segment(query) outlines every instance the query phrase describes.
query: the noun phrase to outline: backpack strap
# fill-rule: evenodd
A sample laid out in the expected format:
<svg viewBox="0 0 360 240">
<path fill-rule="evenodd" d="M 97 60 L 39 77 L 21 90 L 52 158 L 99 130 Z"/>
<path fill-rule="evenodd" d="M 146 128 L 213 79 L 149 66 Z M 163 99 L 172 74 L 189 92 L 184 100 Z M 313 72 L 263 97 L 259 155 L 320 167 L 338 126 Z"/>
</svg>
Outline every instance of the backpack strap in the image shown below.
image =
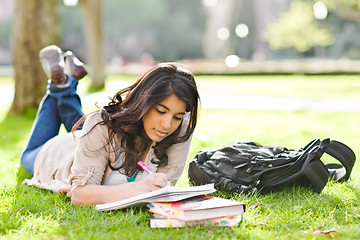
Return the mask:
<svg viewBox="0 0 360 240">
<path fill-rule="evenodd" d="M 296 183 L 306 186 L 309 186 L 320 193 L 325 186 L 329 178 L 329 174 L 326 167 L 320 160 L 320 159 L 324 151 L 320 148 L 321 142 L 319 138 L 315 138 L 308 143 L 305 147 L 301 148 L 298 152 L 300 155 L 295 156 L 296 160 L 289 165 L 285 165 L 281 166 L 281 171 L 273 171 L 273 169 L 269 168 L 259 172 L 259 175 L 265 175 L 263 176 L 258 176 L 261 180 L 259 185 L 263 192 L 267 192 L 282 189 L 282 188 L 291 184 Z"/>
<path fill-rule="evenodd" d="M 349 180 L 351 172 L 355 162 L 356 157 L 353 151 L 346 145 L 340 142 L 333 140 L 327 138 L 322 141 L 320 146 L 323 150 L 325 152 L 339 161 L 342 164 L 334 164 L 334 163 L 326 165 L 330 174 L 330 178 L 339 181 L 345 181 Z"/>
</svg>

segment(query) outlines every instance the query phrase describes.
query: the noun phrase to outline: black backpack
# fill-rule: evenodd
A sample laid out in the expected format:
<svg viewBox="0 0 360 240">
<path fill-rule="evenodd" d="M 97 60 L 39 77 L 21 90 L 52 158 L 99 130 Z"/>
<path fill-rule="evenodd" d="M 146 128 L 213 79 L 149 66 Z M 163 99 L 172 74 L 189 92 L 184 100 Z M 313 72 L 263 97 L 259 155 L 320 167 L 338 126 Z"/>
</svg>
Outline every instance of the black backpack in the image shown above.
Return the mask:
<svg viewBox="0 0 360 240">
<path fill-rule="evenodd" d="M 317 192 L 321 192 L 330 178 L 339 181 L 348 181 L 356 158 L 354 152 L 347 146 L 340 142 L 328 139 L 322 140 L 318 139 L 314 139 L 304 147 L 297 150 L 289 150 L 283 147 L 272 147 L 262 146 L 253 142 L 238 142 L 230 146 L 226 146 L 216 150 L 199 152 L 189 166 L 188 175 L 191 182 L 196 185 L 201 185 L 213 182 L 218 190 L 247 193 L 257 190 L 264 193 L 280 190 L 288 186 L 297 185 L 308 187 Z M 330 164 L 324 165 L 320 158 L 321 158 L 324 152 L 338 160 L 342 164 Z"/>
</svg>

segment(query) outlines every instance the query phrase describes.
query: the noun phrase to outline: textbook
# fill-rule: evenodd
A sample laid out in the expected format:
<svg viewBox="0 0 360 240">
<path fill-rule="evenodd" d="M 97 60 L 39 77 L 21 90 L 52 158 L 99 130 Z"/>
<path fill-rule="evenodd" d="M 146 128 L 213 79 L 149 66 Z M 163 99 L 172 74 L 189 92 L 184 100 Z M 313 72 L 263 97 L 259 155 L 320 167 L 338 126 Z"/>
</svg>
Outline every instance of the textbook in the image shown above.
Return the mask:
<svg viewBox="0 0 360 240">
<path fill-rule="evenodd" d="M 153 228 L 164 228 L 181 227 L 198 225 L 203 226 L 229 227 L 236 226 L 241 222 L 242 218 L 242 214 L 231 216 L 222 217 L 210 219 L 201 220 L 189 221 L 182 221 L 177 219 L 169 218 L 168 218 L 154 214 L 154 216 L 150 218 L 150 227 Z"/>
<path fill-rule="evenodd" d="M 178 201 L 174 202 L 154 202 L 147 204 L 149 211 L 155 214 L 163 216 L 167 218 L 175 219 L 183 221 L 197 221 L 201 220 L 219 218 L 229 216 L 242 215 L 245 211 L 245 205 L 241 202 L 236 201 L 212 196 L 203 195 Z"/>
<path fill-rule="evenodd" d="M 150 202 L 172 202 L 181 200 L 197 196 L 209 194 L 215 192 L 214 184 L 205 184 L 207 185 L 182 187 L 178 186 L 167 186 L 151 192 L 142 194 L 135 196 L 122 200 L 114 202 L 102 204 L 97 204 L 95 208 L 99 211 L 104 211 L 120 209 L 136 206 L 140 206 Z"/>
</svg>

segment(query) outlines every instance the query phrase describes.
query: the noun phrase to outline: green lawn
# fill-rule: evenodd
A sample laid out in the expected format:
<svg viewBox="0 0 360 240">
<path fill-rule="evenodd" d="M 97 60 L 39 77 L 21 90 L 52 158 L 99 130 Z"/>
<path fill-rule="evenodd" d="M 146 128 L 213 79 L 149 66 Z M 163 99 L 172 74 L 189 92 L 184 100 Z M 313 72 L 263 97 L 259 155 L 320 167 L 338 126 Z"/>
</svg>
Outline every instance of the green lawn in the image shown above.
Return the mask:
<svg viewBox="0 0 360 240">
<path fill-rule="evenodd" d="M 359 76 L 327 75 L 303 76 L 305 75 L 274 75 L 272 76 L 235 76 L 231 77 L 227 76 L 201 76 L 197 77 L 199 89 L 203 92 L 242 95 L 257 95 L 274 96 L 289 97 L 312 98 L 358 98 L 360 86 Z"/>
<path fill-rule="evenodd" d="M 360 164 L 356 162 L 350 183 L 329 183 L 322 193 L 317 194 L 305 189 L 293 188 L 266 195 L 255 194 L 249 195 L 219 192 L 215 195 L 243 201 L 248 206 L 242 222 L 238 227 L 228 228 L 205 227 L 201 226 L 176 229 L 149 229 L 149 214 L 145 208 L 137 208 L 111 212 L 98 212 L 92 207 L 73 207 L 68 199 L 63 195 L 22 185 L 22 181 L 27 175 L 19 165 L 18 157 L 29 133 L 35 112 L 31 111 L 25 116 L 5 115 L 9 105 L 0 106 L 0 203 L 0 236 L 5 239 L 333 239 L 360 239 Z M 360 112 L 275 111 L 235 110 L 218 110 L 202 109 L 189 157 L 189 162 L 199 150 L 214 148 L 233 143 L 239 140 L 252 140 L 265 145 L 285 146 L 291 148 L 299 148 L 315 137 L 325 138 L 329 137 L 345 143 L 355 151 L 356 155 L 360 155 L 359 143 L 360 135 Z M 360 84 L 357 76 L 201 76 L 197 77 L 200 95 L 206 93 L 279 96 L 292 96 L 304 98 L 359 98 Z M 178 184 L 188 185 L 187 171 L 185 171 Z M 86 81 L 79 85 L 81 94 L 85 94 Z M 95 106 L 84 106 L 87 112 L 93 110 Z M 126 82 L 134 81 L 134 77 L 126 77 Z M 117 81 L 118 77 L 111 77 L 108 82 Z M 332 159 L 324 158 L 326 162 Z"/>
</svg>

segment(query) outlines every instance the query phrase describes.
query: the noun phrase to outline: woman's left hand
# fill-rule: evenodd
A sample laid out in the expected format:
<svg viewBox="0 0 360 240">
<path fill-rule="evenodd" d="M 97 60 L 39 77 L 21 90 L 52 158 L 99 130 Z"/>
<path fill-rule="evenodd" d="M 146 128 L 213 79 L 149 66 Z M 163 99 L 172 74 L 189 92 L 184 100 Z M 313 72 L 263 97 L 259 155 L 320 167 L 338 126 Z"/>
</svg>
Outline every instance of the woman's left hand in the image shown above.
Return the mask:
<svg viewBox="0 0 360 240">
<path fill-rule="evenodd" d="M 68 187 L 64 187 L 59 189 L 59 193 L 65 193 L 67 197 L 71 197 L 71 188 L 69 185 Z"/>
</svg>

